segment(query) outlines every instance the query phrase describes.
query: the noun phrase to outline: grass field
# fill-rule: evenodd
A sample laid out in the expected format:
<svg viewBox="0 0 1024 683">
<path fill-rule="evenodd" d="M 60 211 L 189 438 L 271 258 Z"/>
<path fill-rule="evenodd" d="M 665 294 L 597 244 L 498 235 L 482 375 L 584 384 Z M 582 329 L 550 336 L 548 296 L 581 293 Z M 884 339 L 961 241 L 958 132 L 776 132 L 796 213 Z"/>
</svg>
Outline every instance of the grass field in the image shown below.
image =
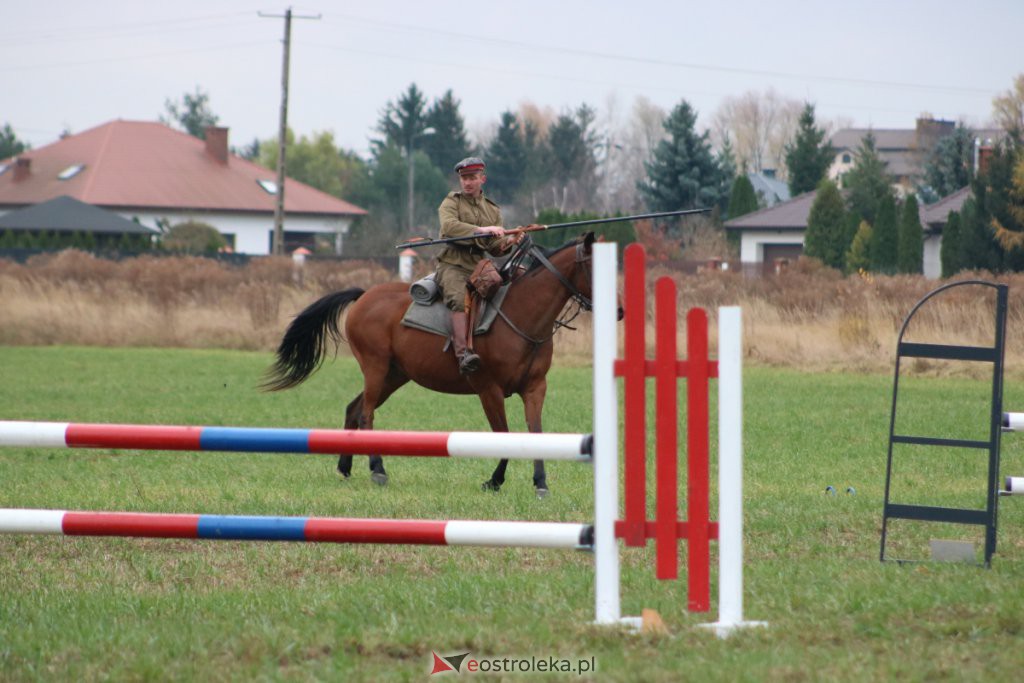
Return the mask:
<svg viewBox="0 0 1024 683">
<path fill-rule="evenodd" d="M 753 367 L 745 372 L 746 614 L 771 625 L 721 640 L 694 626 L 715 616 L 686 612 L 684 584 L 654 581 L 651 549 L 623 554 L 623 612 L 658 609 L 670 634 L 631 635 L 587 626 L 594 613 L 591 557 L 563 551 L 286 544 L 18 536 L 0 536 L 0 681 L 62 680 L 423 680 L 429 678 L 432 655 L 470 652 L 473 658 L 533 657 L 593 661 L 596 674 L 547 674 L 538 678 L 625 681 L 983 680 L 1015 678 L 1024 657 L 1024 500 L 1002 500 L 998 551 L 990 570 L 964 565 L 878 563 L 878 549 L 892 376 L 805 373 Z M 503 492 L 486 494 L 479 489 L 493 462 L 386 458 L 392 483 L 383 490 L 371 484 L 363 457 L 348 482 L 334 476 L 334 457 L 321 456 L 10 449 L 0 451 L 0 507 L 446 519 L 590 520 L 593 482 L 588 468 L 574 463 L 549 463 L 550 498 L 534 498 L 529 464 L 513 463 Z M 0 419 L 208 425 L 334 427 L 361 382 L 353 360 L 341 357 L 296 391 L 267 395 L 253 389 L 271 356 L 257 352 L 0 346 Z M 907 377 L 900 386 L 913 403 L 900 426 L 931 435 L 975 435 L 984 428 L 986 384 L 962 378 Z M 980 456 L 900 453 L 896 495 L 902 502 L 982 504 L 984 472 Z M 378 411 L 378 428 L 485 430 L 485 421 L 473 397 L 443 397 L 410 386 Z M 553 369 L 544 421 L 547 431 L 589 431 L 590 379 L 587 367 Z M 963 530 L 920 525 L 892 531 L 901 551 L 927 554 L 927 539 L 961 537 Z M 1024 475 L 1024 436 L 1004 437 L 1003 473 Z M 1024 388 L 1006 387 L 1006 406 L 1024 406 Z M 524 429 L 518 400 L 508 401 L 514 429 Z"/>
</svg>

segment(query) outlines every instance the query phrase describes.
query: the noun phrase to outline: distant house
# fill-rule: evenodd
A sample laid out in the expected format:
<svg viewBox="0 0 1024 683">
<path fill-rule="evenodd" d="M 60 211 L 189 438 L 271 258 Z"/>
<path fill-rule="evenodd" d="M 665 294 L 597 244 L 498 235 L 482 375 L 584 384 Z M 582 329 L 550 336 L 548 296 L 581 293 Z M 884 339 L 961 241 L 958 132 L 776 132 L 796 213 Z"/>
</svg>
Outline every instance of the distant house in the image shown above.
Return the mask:
<svg viewBox="0 0 1024 683">
<path fill-rule="evenodd" d="M 115 213 L 87 204 L 65 195 L 54 199 L 4 214 L 0 218 L 0 233 L 8 232 L 16 235 L 24 233 L 34 236 L 42 234 L 69 236 L 76 233 L 93 235 L 98 246 L 116 246 L 123 243 L 126 237 L 136 240 L 149 240 L 158 234 L 156 230 L 126 219 Z"/>
<path fill-rule="evenodd" d="M 153 229 L 188 221 L 208 223 L 222 233 L 236 252 L 265 255 L 271 252 L 276 194 L 276 173 L 228 152 L 228 128 L 209 127 L 204 141 L 159 123 L 116 120 L 0 162 L 0 216 L 65 195 Z M 336 253 L 341 253 L 343 238 L 355 218 L 366 213 L 363 209 L 290 178 L 285 185 L 285 247 L 290 251 L 300 246 L 315 247 L 317 242 L 328 242 Z"/>
<path fill-rule="evenodd" d="M 725 222 L 725 229 L 740 236 L 740 262 L 748 267 L 760 266 L 764 272 L 773 272 L 779 259 L 793 260 L 801 255 L 810 211 L 817 193 L 813 191 L 799 195 L 788 201 Z M 942 231 L 946 224 L 950 212 L 961 210 L 964 202 L 970 195 L 970 188 L 966 187 L 933 204 L 920 207 L 919 212 L 924 236 L 923 272 L 926 277 L 937 278 L 941 275 L 940 251 Z"/>
<path fill-rule="evenodd" d="M 817 192 L 813 191 L 725 222 L 725 229 L 740 236 L 740 261 L 747 266 L 759 264 L 768 272 L 773 270 L 777 261 L 781 259 L 795 260 L 802 253 L 809 212 Z"/>
<path fill-rule="evenodd" d="M 831 136 L 830 142 L 835 152 L 835 156 L 827 174 L 830 179 L 838 182 L 844 174 L 854 166 L 857 154 L 865 137 L 870 133 L 874 136 L 876 149 L 887 173 L 892 176 L 894 187 L 900 196 L 905 196 L 915 188 L 923 178 L 926 165 L 935 146 L 941 139 L 953 133 L 957 125 L 953 121 L 919 118 L 914 129 L 888 129 L 854 128 L 841 129 Z M 992 141 L 1002 137 L 1003 131 L 996 129 L 980 129 L 974 131 L 981 145 L 991 145 Z"/>
</svg>

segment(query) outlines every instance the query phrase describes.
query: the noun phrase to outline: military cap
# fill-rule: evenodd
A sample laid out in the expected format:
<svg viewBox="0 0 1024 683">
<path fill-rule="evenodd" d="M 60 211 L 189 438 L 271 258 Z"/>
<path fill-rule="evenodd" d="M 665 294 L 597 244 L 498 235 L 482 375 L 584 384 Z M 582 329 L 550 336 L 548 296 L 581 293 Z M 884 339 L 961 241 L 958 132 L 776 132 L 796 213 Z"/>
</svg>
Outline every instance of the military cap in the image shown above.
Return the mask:
<svg viewBox="0 0 1024 683">
<path fill-rule="evenodd" d="M 485 167 L 484 161 L 477 157 L 468 157 L 458 162 L 454 168 L 455 172 L 462 175 L 480 172 L 484 171 Z"/>
</svg>

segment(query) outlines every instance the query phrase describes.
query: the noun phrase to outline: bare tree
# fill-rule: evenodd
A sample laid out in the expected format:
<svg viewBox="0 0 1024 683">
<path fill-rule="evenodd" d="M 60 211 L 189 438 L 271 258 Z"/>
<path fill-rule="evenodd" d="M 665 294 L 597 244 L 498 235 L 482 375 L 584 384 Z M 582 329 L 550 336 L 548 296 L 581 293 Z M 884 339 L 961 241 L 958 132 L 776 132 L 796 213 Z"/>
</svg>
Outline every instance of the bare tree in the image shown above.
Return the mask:
<svg viewBox="0 0 1024 683">
<path fill-rule="evenodd" d="M 738 168 L 758 172 L 768 169 L 775 169 L 781 179 L 785 176 L 785 148 L 795 133 L 803 106 L 802 102 L 782 96 L 772 88 L 763 92 L 749 91 L 737 97 L 726 98 L 712 117 L 712 140 L 719 149 L 726 139 L 731 140 L 733 153 Z"/>
</svg>

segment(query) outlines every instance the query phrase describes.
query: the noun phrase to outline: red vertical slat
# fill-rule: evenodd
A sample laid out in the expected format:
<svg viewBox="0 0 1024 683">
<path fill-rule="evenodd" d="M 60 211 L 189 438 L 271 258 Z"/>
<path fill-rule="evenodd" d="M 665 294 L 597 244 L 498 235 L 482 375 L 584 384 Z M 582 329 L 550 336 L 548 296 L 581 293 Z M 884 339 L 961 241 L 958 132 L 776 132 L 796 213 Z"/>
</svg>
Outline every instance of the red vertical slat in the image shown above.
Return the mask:
<svg viewBox="0 0 1024 683">
<path fill-rule="evenodd" d="M 656 533 L 657 579 L 675 579 L 678 575 L 678 453 L 677 342 L 676 286 L 672 279 L 664 276 L 656 282 L 656 347 L 655 356 L 656 378 L 656 448 L 657 468 Z"/>
<path fill-rule="evenodd" d="M 688 481 L 687 485 L 688 523 L 688 605 L 690 611 L 706 611 L 710 610 L 709 569 L 709 486 L 708 445 L 709 423 L 708 388 L 709 365 L 708 360 L 707 313 L 702 309 L 696 308 L 689 311 L 687 318 L 687 354 L 688 358 L 687 389 L 687 443 Z"/>
<path fill-rule="evenodd" d="M 624 506 L 625 513 L 624 541 L 627 546 L 646 546 L 646 428 L 645 365 L 646 283 L 645 278 L 646 258 L 643 246 L 635 243 L 626 247 L 624 254 L 625 281 L 624 286 L 624 325 L 625 329 L 623 374 L 624 378 Z"/>
</svg>

